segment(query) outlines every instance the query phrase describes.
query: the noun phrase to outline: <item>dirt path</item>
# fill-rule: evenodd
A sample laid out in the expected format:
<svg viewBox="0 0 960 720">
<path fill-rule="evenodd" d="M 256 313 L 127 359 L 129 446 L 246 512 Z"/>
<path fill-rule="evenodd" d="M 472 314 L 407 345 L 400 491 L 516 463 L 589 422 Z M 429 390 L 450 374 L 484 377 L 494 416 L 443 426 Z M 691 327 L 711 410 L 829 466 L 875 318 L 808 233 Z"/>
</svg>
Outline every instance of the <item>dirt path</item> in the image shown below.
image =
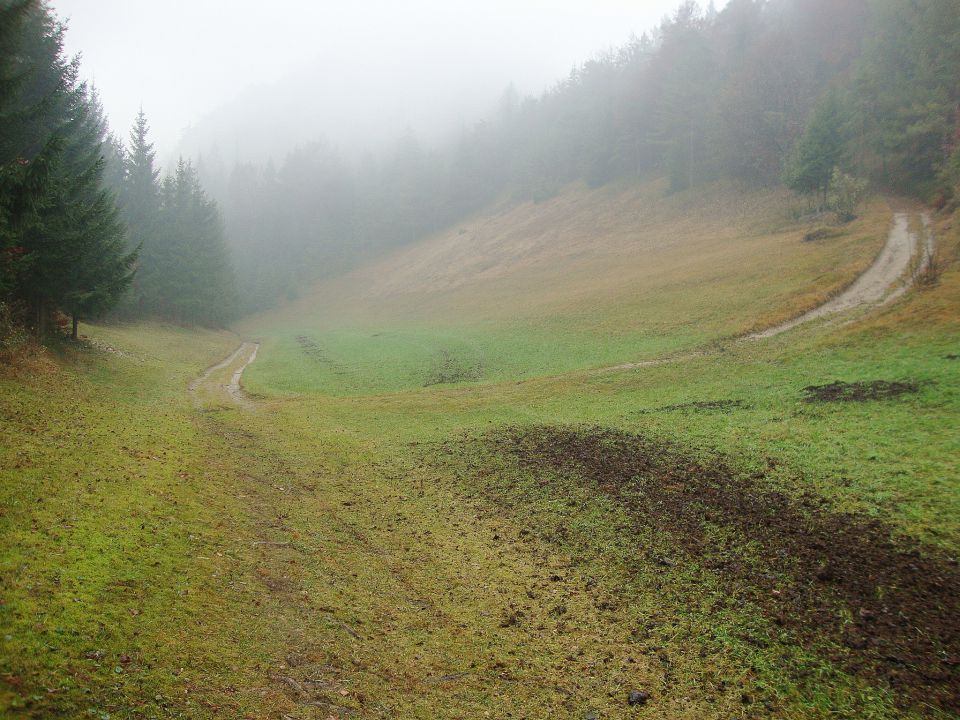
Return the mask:
<svg viewBox="0 0 960 720">
<path fill-rule="evenodd" d="M 243 392 L 240 382 L 244 371 L 256 358 L 260 345 L 255 342 L 243 342 L 234 352 L 222 361 L 208 368 L 197 378 L 189 384 L 188 389 L 198 402 L 201 395 L 225 395 L 234 403 L 246 409 L 252 409 L 254 405 Z M 224 371 L 230 372 L 228 382 L 222 382 L 227 376 Z"/>
<path fill-rule="evenodd" d="M 934 255 L 934 241 L 929 213 L 925 212 L 918 216 L 926 239 L 920 244 L 916 233 L 910 229 L 910 213 L 896 211 L 887 242 L 871 266 L 844 291 L 829 301 L 797 317 L 775 326 L 743 337 L 741 341 L 753 341 L 774 337 L 811 321 L 858 309 L 882 306 L 903 295 L 913 282 L 911 271 L 918 252 L 923 253 L 919 263 L 920 268 L 924 267 Z M 701 357 L 709 353 L 705 351 L 695 351 L 681 355 L 621 364 L 596 371 L 602 373 L 636 369 L 680 362 Z"/>
<path fill-rule="evenodd" d="M 246 355 L 246 359 L 240 366 L 236 368 L 231 377 L 230 383 L 226 386 L 227 392 L 234 401 L 240 404 L 247 404 L 250 402 L 243 393 L 240 382 L 243 373 L 249 365 L 255 361 L 259 348 L 259 343 L 244 343 L 239 350 L 252 347 L 252 350 Z"/>
<path fill-rule="evenodd" d="M 912 282 L 909 272 L 911 263 L 919 248 L 918 235 L 910 230 L 910 215 L 905 212 L 897 212 L 886 244 L 869 269 L 856 279 L 852 285 L 833 299 L 787 322 L 747 336 L 748 341 L 773 337 L 808 322 L 865 306 L 878 306 L 891 301 L 903 294 Z M 923 245 L 924 261 L 932 254 L 932 236 L 929 231 L 929 215 L 924 213 L 921 218 L 927 240 Z"/>
</svg>

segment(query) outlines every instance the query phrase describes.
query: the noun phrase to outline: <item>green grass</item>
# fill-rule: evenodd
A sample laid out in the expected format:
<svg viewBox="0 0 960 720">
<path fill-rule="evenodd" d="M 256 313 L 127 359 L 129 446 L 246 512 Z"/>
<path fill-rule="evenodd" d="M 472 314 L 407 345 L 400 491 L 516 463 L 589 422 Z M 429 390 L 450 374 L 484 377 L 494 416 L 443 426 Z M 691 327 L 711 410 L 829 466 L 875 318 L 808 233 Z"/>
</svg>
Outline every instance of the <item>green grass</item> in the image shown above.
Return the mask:
<svg viewBox="0 0 960 720">
<path fill-rule="evenodd" d="M 250 368 L 245 385 L 253 393 L 319 393 L 327 395 L 369 395 L 421 389 L 439 384 L 494 383 L 563 373 L 598 364 L 611 364 L 634 358 L 650 358 L 696 346 L 705 339 L 701 333 L 677 334 L 666 336 L 613 336 L 570 328 L 560 319 L 516 323 L 508 329 L 501 326 L 438 327 L 339 328 L 310 335 L 302 328 L 287 328 L 266 338 L 264 361 Z M 298 339 L 306 337 L 322 350 L 322 357 L 305 353 Z"/>
<path fill-rule="evenodd" d="M 720 191 L 687 219 L 675 219 L 675 197 L 651 206 L 645 253 L 531 262 L 522 272 L 436 289 L 417 254 L 451 242 L 445 235 L 326 288 L 300 304 L 242 324 L 241 334 L 264 342 L 243 383 L 257 398 L 254 413 L 233 407 L 218 390 L 234 368 L 224 368 L 192 399 L 186 382 L 236 347 L 235 336 L 150 326 L 88 328 L 99 344 L 123 351 L 70 351 L 62 358 L 29 364 L 0 380 L 0 639 L 0 716 L 47 717 L 368 717 L 372 718 L 581 717 L 593 709 L 603 718 L 814 717 L 882 718 L 947 716 L 930 708 L 901 709 L 890 692 L 845 675 L 815 651 L 781 642 L 778 629 L 748 605 L 734 605 L 698 566 L 664 568 L 648 558 L 670 550 L 669 539 L 636 528 L 618 504 L 567 477 L 550 484 L 478 449 L 486 432 L 509 425 L 602 425 L 667 439 L 695 455 L 723 455 L 740 471 L 766 470 L 765 482 L 790 494 L 818 492 L 836 509 L 870 513 L 911 537 L 960 552 L 957 419 L 960 414 L 960 365 L 945 356 L 960 352 L 960 273 L 953 267 L 934 290 L 915 293 L 853 325 L 804 327 L 772 340 L 736 344 L 732 336 L 795 314 L 847 283 L 872 257 L 889 219 L 881 203 L 824 245 L 803 244 L 771 198 L 747 196 L 734 212 L 728 191 Z M 630 234 L 617 224 L 638 201 L 629 189 L 589 192 L 499 214 L 482 227 L 512 248 L 514 226 L 573 249 L 592 226 L 570 208 L 585 199 L 600 209 L 614 246 Z M 801 389 L 810 384 L 877 379 L 920 381 L 921 392 L 885 401 L 825 404 L 805 403 Z M 602 367 L 695 349 L 705 354 L 662 365 L 607 372 Z M 742 401 L 728 410 L 677 409 L 669 406 L 716 399 Z M 625 694 L 636 687 L 654 695 L 645 709 L 628 709 Z M 463 449 L 453 462 L 436 454 L 437 444 Z M 457 465 L 479 463 L 480 475 Z"/>
<path fill-rule="evenodd" d="M 378 264 L 326 285 L 293 307 L 242 322 L 240 332 L 264 340 L 264 356 L 249 371 L 245 382 L 254 393 L 360 395 L 422 389 L 436 378 L 439 367 L 452 366 L 464 383 L 496 383 L 556 375 L 582 369 L 655 358 L 687 351 L 793 317 L 846 285 L 868 265 L 886 237 L 890 218 L 885 202 L 870 204 L 862 218 L 821 244 L 803 242 L 804 228 L 785 219 L 786 198 L 773 194 L 750 195 L 719 186 L 704 196 L 655 200 L 647 186 L 586 192 L 576 190 L 546 206 L 524 205 L 477 220 L 488 240 L 475 246 L 456 231 L 428 239 Z M 610 215 L 601 236 L 584 207 L 598 206 Z M 320 354 L 306 354 L 296 338 L 307 338 Z M 528 248 L 519 258 L 512 257 L 513 242 Z M 435 262 L 447 263 L 434 278 Z M 582 246 L 590 242 L 600 247 L 590 251 Z"/>
<path fill-rule="evenodd" d="M 223 518 L 242 526 L 244 518 L 205 458 L 207 441 L 196 426 L 184 386 L 200 367 L 224 354 L 234 344 L 233 336 L 157 327 L 98 332 L 104 343 L 122 341 L 125 355 L 86 350 L 70 351 L 66 361 L 43 359 L 0 381 L 0 534 L 3 538 L 0 560 L 0 678 L 0 714 L 16 713 L 31 717 L 164 717 L 196 705 L 184 685 L 199 682 L 230 657 L 230 650 L 203 633 L 219 620 L 209 597 L 215 590 L 195 556 L 203 553 L 204 537 Z"/>
</svg>

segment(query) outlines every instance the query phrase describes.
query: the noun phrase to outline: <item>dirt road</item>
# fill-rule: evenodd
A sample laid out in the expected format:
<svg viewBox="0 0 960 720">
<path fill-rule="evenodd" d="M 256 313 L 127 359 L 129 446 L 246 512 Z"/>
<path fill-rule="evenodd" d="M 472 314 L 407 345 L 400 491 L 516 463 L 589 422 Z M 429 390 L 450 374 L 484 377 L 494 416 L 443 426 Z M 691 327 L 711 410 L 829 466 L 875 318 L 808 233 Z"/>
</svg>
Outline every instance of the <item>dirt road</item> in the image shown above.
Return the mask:
<svg viewBox="0 0 960 720">
<path fill-rule="evenodd" d="M 243 342 L 233 353 L 222 361 L 208 368 L 197 378 L 189 384 L 188 389 L 198 402 L 201 394 L 208 395 L 225 395 L 234 403 L 248 409 L 252 408 L 253 404 L 244 394 L 240 384 L 243 372 L 256 358 L 260 345 L 255 342 Z M 223 381 L 229 376 L 228 382 Z"/>
<path fill-rule="evenodd" d="M 933 257 L 934 244 L 929 213 L 923 213 L 918 217 L 926 239 L 921 243 L 918 239 L 917 234 L 910 229 L 910 215 L 906 212 L 896 212 L 887 242 L 869 269 L 857 278 L 850 287 L 829 301 L 789 321 L 743 337 L 740 341 L 753 341 L 774 337 L 811 321 L 862 308 L 877 307 L 890 302 L 901 296 L 913 283 L 912 271 L 917 265 L 913 260 L 919 252 L 923 253 L 918 264 L 921 269 Z M 696 351 L 677 356 L 616 365 L 596 371 L 602 373 L 629 370 L 689 360 L 704 356 L 706 351 Z"/>
<path fill-rule="evenodd" d="M 920 246 L 916 233 L 911 231 L 908 212 L 897 212 L 894 217 L 894 222 L 886 244 L 869 269 L 865 272 L 846 290 L 831 300 L 798 317 L 781 324 L 750 335 L 746 339 L 755 340 L 773 337 L 808 322 L 861 307 L 882 305 L 902 295 L 913 281 L 910 273 L 911 263 Z M 921 217 L 927 239 L 923 245 L 924 263 L 932 252 L 932 236 L 929 231 L 929 217 L 925 212 Z"/>
<path fill-rule="evenodd" d="M 917 252 L 922 252 L 921 267 L 933 255 L 933 240 L 928 212 L 919 216 L 925 238 L 922 244 L 910 227 L 910 215 L 906 212 L 896 212 L 887 242 L 869 269 L 857 278 L 850 287 L 829 301 L 795 318 L 770 328 L 745 336 L 744 341 L 760 340 L 776 336 L 809 322 L 856 309 L 883 305 L 902 295 L 912 283 L 911 267 Z M 240 386 L 241 374 L 256 359 L 259 343 L 244 342 L 230 357 L 208 369 L 189 386 L 194 395 L 213 374 L 225 369 L 234 368 L 230 381 L 220 386 L 234 403 L 250 408 L 252 404 L 244 395 Z M 599 372 L 622 371 L 692 359 L 704 355 L 703 350 L 676 357 L 655 359 L 603 368 Z"/>
</svg>

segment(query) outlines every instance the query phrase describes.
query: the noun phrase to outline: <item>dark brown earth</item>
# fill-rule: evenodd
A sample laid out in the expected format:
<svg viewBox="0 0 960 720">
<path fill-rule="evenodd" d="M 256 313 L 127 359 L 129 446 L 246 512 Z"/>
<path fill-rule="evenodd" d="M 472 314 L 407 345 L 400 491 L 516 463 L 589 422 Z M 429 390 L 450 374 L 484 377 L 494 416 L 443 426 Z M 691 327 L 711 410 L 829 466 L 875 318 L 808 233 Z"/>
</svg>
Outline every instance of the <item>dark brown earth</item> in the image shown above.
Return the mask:
<svg viewBox="0 0 960 720">
<path fill-rule="evenodd" d="M 726 411 L 738 409 L 743 409 L 749 407 L 741 400 L 715 400 L 713 401 L 695 401 L 686 403 L 663 406 L 648 410 L 642 410 L 639 414 L 650 414 L 662 412 L 693 411 Z"/>
<path fill-rule="evenodd" d="M 839 381 L 824 385 L 816 386 L 809 386 L 804 388 L 806 402 L 861 402 L 871 400 L 880 400 L 893 398 L 905 394 L 911 394 L 919 391 L 922 383 L 906 381 L 894 381 L 877 380 L 871 381 L 848 383 Z"/>
<path fill-rule="evenodd" d="M 835 237 L 840 233 L 835 229 L 825 228 L 821 227 L 806 233 L 803 238 L 804 242 L 814 242 Z"/>
<path fill-rule="evenodd" d="M 619 502 L 634 519 L 674 538 L 679 552 L 713 570 L 728 592 L 745 598 L 803 645 L 866 681 L 890 688 L 905 705 L 923 702 L 951 711 L 960 710 L 960 570 L 955 559 L 936 549 L 894 535 L 890 527 L 864 516 L 831 512 L 823 500 L 811 496 L 791 497 L 765 486 L 763 473 L 745 476 L 722 459 L 699 460 L 662 441 L 610 429 L 534 427 L 495 433 L 486 440 L 497 454 L 513 458 L 521 468 L 549 477 L 550 472 L 581 479 Z M 707 526 L 725 528 L 735 539 L 732 546 L 718 547 L 707 541 Z M 763 549 L 759 560 L 751 553 L 739 552 L 749 542 Z"/>
<path fill-rule="evenodd" d="M 431 387 L 437 385 L 475 381 L 481 379 L 482 371 L 479 363 L 471 363 L 458 357 L 449 351 L 443 350 L 439 354 L 429 375 L 424 383 L 424 387 Z"/>
</svg>

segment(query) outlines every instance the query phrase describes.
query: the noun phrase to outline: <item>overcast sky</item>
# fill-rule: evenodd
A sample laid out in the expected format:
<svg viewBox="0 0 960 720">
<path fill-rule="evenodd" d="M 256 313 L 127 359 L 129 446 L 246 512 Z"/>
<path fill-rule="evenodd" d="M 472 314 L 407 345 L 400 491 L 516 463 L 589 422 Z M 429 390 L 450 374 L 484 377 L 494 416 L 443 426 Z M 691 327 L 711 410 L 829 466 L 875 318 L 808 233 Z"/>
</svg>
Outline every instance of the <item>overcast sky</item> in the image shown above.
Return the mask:
<svg viewBox="0 0 960 720">
<path fill-rule="evenodd" d="M 369 95 L 376 77 L 382 87 L 412 87 L 408 104 L 423 106 L 425 97 L 469 115 L 512 80 L 523 93 L 537 92 L 565 75 L 571 67 L 603 49 L 624 43 L 632 33 L 641 34 L 674 10 L 681 0 L 472 0 L 466 3 L 453 0 L 257 0 L 50 0 L 54 9 L 69 22 L 67 51 L 82 54 L 84 76 L 96 82 L 114 128 L 126 133 L 141 103 L 148 115 L 162 159 L 177 149 L 182 131 L 232 102 L 241 112 L 238 98 L 246 96 L 253 102 L 266 102 L 250 89 L 274 86 L 297 76 L 296 87 L 311 95 L 305 76 L 323 84 L 324 103 L 331 103 L 330 93 L 340 92 L 338 114 L 347 118 L 352 96 L 342 88 Z M 389 120 L 396 123 L 398 135 L 406 124 L 419 133 L 423 116 L 395 99 Z M 343 122 L 323 129 L 328 135 L 340 132 Z M 358 104 L 358 113 L 369 113 L 372 106 Z"/>
</svg>

